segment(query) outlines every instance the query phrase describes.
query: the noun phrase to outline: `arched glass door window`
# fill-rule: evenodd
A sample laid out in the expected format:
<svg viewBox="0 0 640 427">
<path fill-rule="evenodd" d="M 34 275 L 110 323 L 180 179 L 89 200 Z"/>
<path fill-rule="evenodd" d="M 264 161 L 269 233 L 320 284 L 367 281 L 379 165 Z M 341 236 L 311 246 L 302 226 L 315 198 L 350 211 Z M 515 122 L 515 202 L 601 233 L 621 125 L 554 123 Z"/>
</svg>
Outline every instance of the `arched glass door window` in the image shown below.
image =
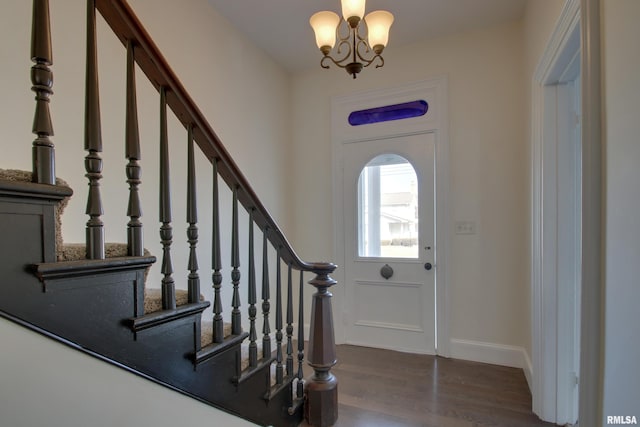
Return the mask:
<svg viewBox="0 0 640 427">
<path fill-rule="evenodd" d="M 418 230 L 419 232 L 418 191 L 417 176 L 415 170 L 408 160 L 396 154 L 384 154 L 376 157 L 367 164 L 360 173 L 358 184 L 358 253 L 360 257 L 403 258 L 418 258 L 419 254 Z"/>
</svg>

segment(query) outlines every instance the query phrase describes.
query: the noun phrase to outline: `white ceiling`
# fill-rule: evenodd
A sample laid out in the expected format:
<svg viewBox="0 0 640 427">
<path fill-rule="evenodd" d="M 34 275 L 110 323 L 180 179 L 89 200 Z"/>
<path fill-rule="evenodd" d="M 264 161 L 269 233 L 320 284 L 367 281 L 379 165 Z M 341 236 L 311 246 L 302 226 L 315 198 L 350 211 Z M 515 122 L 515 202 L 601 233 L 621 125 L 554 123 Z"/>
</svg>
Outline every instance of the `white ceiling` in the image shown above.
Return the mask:
<svg viewBox="0 0 640 427">
<path fill-rule="evenodd" d="M 322 55 L 316 47 L 313 31 L 308 22 L 310 15 L 321 10 L 332 10 L 340 14 L 340 0 L 208 0 L 211 5 L 235 27 L 286 69 L 292 72 L 310 68 L 319 64 Z M 386 9 L 394 14 L 395 20 L 390 32 L 389 49 L 399 46 L 439 36 L 476 29 L 522 18 L 526 0 L 368 0 L 366 10 Z"/>
</svg>

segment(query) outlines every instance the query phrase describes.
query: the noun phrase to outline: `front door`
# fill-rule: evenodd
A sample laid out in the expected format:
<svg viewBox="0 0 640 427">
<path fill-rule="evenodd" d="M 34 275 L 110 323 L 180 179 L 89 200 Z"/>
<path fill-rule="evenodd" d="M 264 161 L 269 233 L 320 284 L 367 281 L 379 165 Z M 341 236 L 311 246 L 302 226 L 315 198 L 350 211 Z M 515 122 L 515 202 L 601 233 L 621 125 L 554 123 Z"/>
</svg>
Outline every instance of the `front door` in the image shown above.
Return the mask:
<svg viewBox="0 0 640 427">
<path fill-rule="evenodd" d="M 346 296 L 347 304 L 345 338 L 348 343 L 418 353 L 435 354 L 435 318 L 435 284 L 436 258 L 434 215 L 435 133 L 421 133 L 412 135 L 345 143 L 343 147 L 343 197 Z"/>
</svg>

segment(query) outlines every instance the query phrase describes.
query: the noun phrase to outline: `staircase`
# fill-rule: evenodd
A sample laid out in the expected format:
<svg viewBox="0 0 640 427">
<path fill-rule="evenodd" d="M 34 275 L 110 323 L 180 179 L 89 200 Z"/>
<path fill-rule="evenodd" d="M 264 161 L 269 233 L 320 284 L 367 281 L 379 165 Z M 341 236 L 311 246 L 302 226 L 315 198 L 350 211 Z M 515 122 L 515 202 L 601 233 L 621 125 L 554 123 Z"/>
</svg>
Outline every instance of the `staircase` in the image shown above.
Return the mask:
<svg viewBox="0 0 640 427">
<path fill-rule="evenodd" d="M 330 276 L 337 266 L 330 263 L 307 263 L 300 259 L 248 183 L 125 0 L 87 0 L 87 55 L 85 109 L 85 175 L 88 179 L 86 241 L 78 246 L 64 243 L 60 228 L 64 206 L 70 197 L 80 197 L 56 176 L 55 148 L 49 106 L 53 82 L 50 66 L 52 55 L 48 0 L 33 0 L 32 83 L 36 98 L 32 172 L 0 170 L 0 257 L 0 316 L 162 385 L 260 425 L 298 426 L 305 417 L 312 426 L 332 426 L 337 421 L 337 381 L 330 371 L 336 360 L 329 287 L 336 283 Z M 126 176 L 129 188 L 127 243 L 106 244 L 100 181 L 102 177 L 102 144 L 96 46 L 96 12 L 100 13 L 127 50 L 126 133 L 123 137 L 127 161 Z M 162 254 L 150 255 L 144 246 L 140 191 L 142 171 L 137 112 L 136 64 L 160 94 L 160 176 L 157 184 L 146 179 L 145 190 L 158 189 Z M 173 114 L 184 127 L 187 141 L 187 200 L 185 208 L 187 212 L 188 272 L 175 273 L 172 260 L 173 234 L 169 145 L 167 114 Z M 199 268 L 197 183 L 195 153 L 199 149 L 211 165 L 212 227 L 211 263 L 205 276 Z M 304 335 L 306 279 L 314 288 L 308 337 Z M 147 283 L 147 272 L 158 261 L 162 279 L 159 289 Z M 230 248 L 231 268 L 225 271 L 221 263 L 223 247 Z M 220 204 L 222 190 L 232 193 L 231 206 Z M 241 273 L 241 253 L 247 263 L 245 278 Z M 304 357 L 314 372 L 305 376 Z M 247 230 L 239 224 L 244 214 L 248 219 Z M 186 277 L 186 290 L 180 290 L 181 278 Z M 230 242 L 221 238 L 230 233 Z"/>
</svg>

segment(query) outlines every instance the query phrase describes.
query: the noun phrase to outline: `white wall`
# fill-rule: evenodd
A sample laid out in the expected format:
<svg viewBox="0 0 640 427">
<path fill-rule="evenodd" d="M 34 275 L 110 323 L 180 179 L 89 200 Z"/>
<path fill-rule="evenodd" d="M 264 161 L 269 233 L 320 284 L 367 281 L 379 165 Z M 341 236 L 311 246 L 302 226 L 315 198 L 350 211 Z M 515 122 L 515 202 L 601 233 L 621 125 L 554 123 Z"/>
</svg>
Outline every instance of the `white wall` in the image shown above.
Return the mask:
<svg viewBox="0 0 640 427">
<path fill-rule="evenodd" d="M 527 345 L 527 225 L 523 220 L 527 214 L 527 147 L 524 126 L 523 44 L 521 23 L 517 22 L 492 28 L 434 40 L 402 48 L 391 46 L 385 51 L 386 66 L 380 69 L 365 69 L 355 81 L 342 70 L 319 68 L 293 76 L 293 118 L 294 194 L 296 214 L 293 225 L 296 245 L 304 259 L 323 259 L 334 250 L 332 214 L 331 135 L 330 107 L 331 97 L 403 84 L 441 75 L 448 75 L 449 91 L 451 198 L 451 227 L 457 219 L 477 221 L 477 235 L 451 236 L 450 318 L 451 338 L 517 347 Z M 345 285 L 341 282 L 333 289 L 335 310 L 341 313 Z M 342 279 L 338 270 L 335 278 Z"/>
<path fill-rule="evenodd" d="M 526 6 L 524 24 L 525 50 L 525 65 L 526 81 L 525 81 L 527 92 L 531 91 L 531 82 L 537 65 L 547 45 L 561 12 L 565 0 L 528 0 Z M 527 110 L 531 107 L 530 103 L 527 103 Z"/>
<path fill-rule="evenodd" d="M 603 425 L 609 415 L 635 416 L 640 419 L 638 404 L 640 400 L 640 370 L 637 365 L 640 358 L 640 325 L 638 311 L 640 300 L 640 286 L 637 265 L 640 258 L 640 223 L 638 219 L 640 210 L 640 145 L 637 138 L 640 133 L 640 78 L 640 51 L 637 43 L 640 38 L 640 29 L 637 24 L 640 14 L 640 3 L 636 0 L 602 0 L 603 50 L 604 127 L 605 163 L 605 270 L 604 319 L 605 323 Z"/>
<path fill-rule="evenodd" d="M 111 365 L 23 328 L 5 319 L 0 317 L 0 335 L 5 343 L 0 354 L 0 425 L 9 427 L 103 427 L 124 426 L 157 427 L 218 425 L 228 427 L 249 427 L 253 424 Z"/>
</svg>

